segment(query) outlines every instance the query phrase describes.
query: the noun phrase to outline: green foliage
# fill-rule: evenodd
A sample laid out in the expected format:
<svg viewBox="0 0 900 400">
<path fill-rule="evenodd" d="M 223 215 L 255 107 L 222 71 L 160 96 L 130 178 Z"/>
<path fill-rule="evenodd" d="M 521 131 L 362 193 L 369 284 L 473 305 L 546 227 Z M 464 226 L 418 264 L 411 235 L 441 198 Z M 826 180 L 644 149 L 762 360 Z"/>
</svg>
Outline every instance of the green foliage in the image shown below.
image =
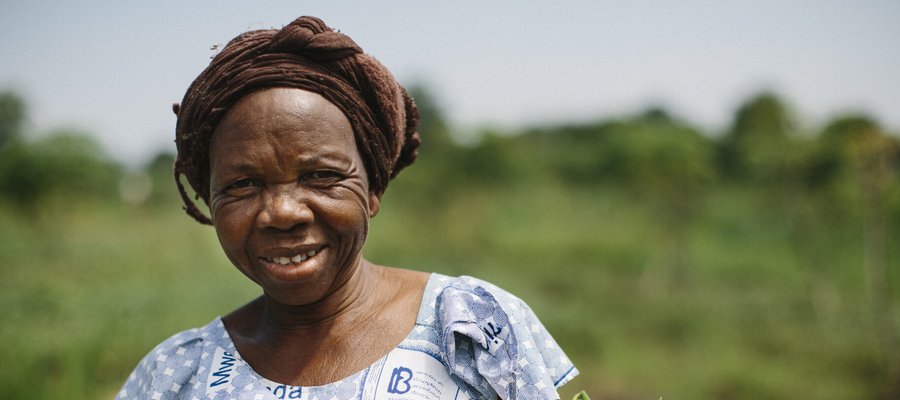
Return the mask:
<svg viewBox="0 0 900 400">
<path fill-rule="evenodd" d="M 781 175 L 792 153 L 787 146 L 795 133 L 794 124 L 784 103 L 774 93 L 762 93 L 752 98 L 741 106 L 736 113 L 733 123 L 720 146 L 719 162 L 722 170 L 734 177 L 764 181 L 777 180 Z"/>
<path fill-rule="evenodd" d="M 174 203 L 176 204 L 180 202 L 180 198 L 175 187 L 173 175 L 173 169 L 175 158 L 174 154 L 167 152 L 161 152 L 148 162 L 144 169 L 144 173 L 149 177 L 151 184 L 150 194 L 148 200 L 149 204 L 159 207 L 169 207 Z"/>
<path fill-rule="evenodd" d="M 68 197 L 107 198 L 117 195 L 118 180 L 120 176 L 120 167 L 107 157 L 98 143 L 90 135 L 72 131 L 58 131 L 33 142 L 14 141 L 0 152 L 0 195 L 23 208 L 34 209 L 40 201 L 53 197 Z"/>
<path fill-rule="evenodd" d="M 433 157 L 437 156 L 443 152 L 451 151 L 456 145 L 451 135 L 450 128 L 437 102 L 429 91 L 425 87 L 420 84 L 414 84 L 409 87 L 409 92 L 416 102 L 420 119 L 419 129 L 418 129 L 423 141 L 422 145 L 420 149 L 420 153 L 427 157 Z"/>
<path fill-rule="evenodd" d="M 781 99 L 770 93 L 751 98 L 738 112 L 728 134 L 718 139 L 658 109 L 611 121 L 534 127 L 516 133 L 488 128 L 466 136 L 455 132 L 424 87 L 412 89 L 421 109 L 423 146 L 419 160 L 393 182 L 371 227 L 365 256 L 377 263 L 445 273 L 475 275 L 501 285 L 528 301 L 583 373 L 561 393 L 567 399 L 583 388 L 596 399 L 755 398 L 782 399 L 896 398 L 899 379 L 883 344 L 900 318 L 897 262 L 900 242 L 887 240 L 900 229 L 899 141 L 867 116 L 840 117 L 829 123 L 820 135 L 800 135 Z M 201 325 L 249 300 L 259 292 L 223 256 L 213 231 L 184 216 L 171 176 L 172 154 L 160 153 L 138 173 L 152 183 L 147 201 L 123 204 L 116 195 L 121 171 L 86 134 L 69 132 L 31 141 L 12 139 L 0 152 L 0 265 L 0 340 L 10 345 L 0 348 L 0 392 L 11 398 L 110 398 L 142 356 L 164 338 L 181 329 Z M 876 274 L 891 292 L 875 291 L 871 275 Z M 459 136 L 477 139 L 460 144 Z"/>
<path fill-rule="evenodd" d="M 582 391 L 573 396 L 573 400 L 590 400 L 590 398 L 585 391 Z"/>
<path fill-rule="evenodd" d="M 15 139 L 19 138 L 26 115 L 26 109 L 24 101 L 17 94 L 7 91 L 0 91 L 0 149 Z"/>
</svg>

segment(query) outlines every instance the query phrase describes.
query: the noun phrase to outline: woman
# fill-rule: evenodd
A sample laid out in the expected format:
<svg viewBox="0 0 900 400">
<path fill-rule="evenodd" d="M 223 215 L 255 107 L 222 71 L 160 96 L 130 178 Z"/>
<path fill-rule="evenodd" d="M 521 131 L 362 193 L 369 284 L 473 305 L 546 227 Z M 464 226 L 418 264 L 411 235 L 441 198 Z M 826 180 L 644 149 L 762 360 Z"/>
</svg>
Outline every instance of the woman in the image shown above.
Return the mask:
<svg viewBox="0 0 900 400">
<path fill-rule="evenodd" d="M 321 20 L 303 16 L 281 30 L 250 31 L 232 40 L 190 86 L 180 106 L 174 106 L 177 116 L 175 177 L 188 213 L 200 222 L 214 226 L 225 254 L 237 269 L 262 288 L 262 296 L 203 327 L 181 332 L 159 345 L 142 360 L 120 391 L 118 398 L 379 399 L 456 399 L 461 398 L 558 399 L 556 389 L 578 373 L 524 302 L 488 283 L 469 277 L 455 278 L 375 265 L 361 257 L 370 219 L 377 214 L 387 183 L 416 158 L 418 115 L 412 100 L 382 65 L 362 51 L 350 38 L 327 27 Z M 181 183 L 182 174 L 211 211 L 208 218 L 194 205 Z"/>
</svg>

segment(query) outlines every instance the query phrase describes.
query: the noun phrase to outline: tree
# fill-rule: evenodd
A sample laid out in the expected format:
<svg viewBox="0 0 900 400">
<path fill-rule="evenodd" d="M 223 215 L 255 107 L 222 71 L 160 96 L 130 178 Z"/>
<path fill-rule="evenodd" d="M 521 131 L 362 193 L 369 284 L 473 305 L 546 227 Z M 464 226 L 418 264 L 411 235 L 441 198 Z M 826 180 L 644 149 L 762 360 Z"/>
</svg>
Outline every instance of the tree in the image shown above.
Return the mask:
<svg viewBox="0 0 900 400">
<path fill-rule="evenodd" d="M 736 113 L 732 125 L 721 143 L 719 158 L 720 167 L 726 174 L 735 178 L 747 178 L 758 181 L 767 182 L 780 179 L 787 160 L 790 156 L 790 150 L 786 147 L 794 133 L 794 123 L 786 107 L 776 94 L 765 92 L 752 98 L 741 106 Z"/>
<path fill-rule="evenodd" d="M 449 126 L 437 101 L 427 87 L 422 84 L 414 84 L 409 87 L 409 93 L 416 103 L 418 110 L 420 122 L 418 130 L 422 139 L 422 143 L 420 151 L 424 155 L 429 156 L 433 153 L 439 153 L 448 149 L 456 147 L 456 144 L 451 136 Z"/>
<path fill-rule="evenodd" d="M 8 91 L 4 91 L 0 93 L 0 149 L 4 148 L 10 142 L 17 139 L 21 136 L 22 126 L 25 120 L 26 112 L 26 108 L 24 100 L 15 93 Z"/>
<path fill-rule="evenodd" d="M 626 186 L 649 205 L 659 223 L 655 226 L 656 239 L 652 242 L 657 256 L 645 270 L 641 284 L 647 292 L 653 294 L 664 294 L 682 282 L 686 277 L 691 265 L 690 236 L 698 211 L 702 209 L 704 194 L 715 176 L 711 142 L 695 129 L 676 120 L 663 110 L 655 108 L 627 121 L 613 135 L 622 160 Z"/>
<path fill-rule="evenodd" d="M 14 203 L 26 209 L 34 209 L 39 201 L 55 196 L 68 196 L 72 198 L 95 198 L 112 197 L 116 194 L 120 175 L 120 167 L 108 157 L 97 141 L 85 133 L 71 130 L 60 130 L 33 142 L 17 141 L 3 150 L 0 160 L 0 195 L 9 199 Z"/>
<path fill-rule="evenodd" d="M 154 206 L 177 207 L 181 201 L 173 178 L 173 168 L 175 159 L 175 155 L 168 151 L 161 151 L 147 163 L 143 169 L 143 173 L 150 179 L 151 187 L 148 202 Z"/>
<path fill-rule="evenodd" d="M 896 327 L 889 266 L 889 210 L 891 190 L 897 186 L 898 168 L 900 164 L 900 142 L 895 138 L 888 136 L 874 120 L 865 116 L 848 116 L 835 120 L 826 127 L 822 136 L 829 152 L 837 158 L 836 162 L 845 173 L 847 189 L 853 191 L 862 211 L 864 256 L 863 263 L 867 278 L 870 304 L 884 355 L 888 377 L 895 385 L 900 383 L 900 357 L 898 351 L 900 344 Z M 894 386 L 889 396 L 897 396 L 900 388 Z"/>
<path fill-rule="evenodd" d="M 418 156 L 413 166 L 402 171 L 395 181 L 391 184 L 386 194 L 395 200 L 424 213 L 428 207 L 442 204 L 452 196 L 454 188 L 464 180 L 457 165 L 461 156 L 461 149 L 452 136 L 451 129 L 440 107 L 439 103 L 425 85 L 421 84 L 409 85 L 410 94 L 416 102 L 420 119 L 418 130 L 422 142 L 418 152 Z"/>
<path fill-rule="evenodd" d="M 98 142 L 85 132 L 72 129 L 59 129 L 37 140 L 26 140 L 23 129 L 27 108 L 24 100 L 16 93 L 0 91 L 0 197 L 5 198 L 25 209 L 36 210 L 39 201 L 54 195 L 85 197 L 109 196 L 115 195 L 121 168 L 110 159 Z"/>
</svg>

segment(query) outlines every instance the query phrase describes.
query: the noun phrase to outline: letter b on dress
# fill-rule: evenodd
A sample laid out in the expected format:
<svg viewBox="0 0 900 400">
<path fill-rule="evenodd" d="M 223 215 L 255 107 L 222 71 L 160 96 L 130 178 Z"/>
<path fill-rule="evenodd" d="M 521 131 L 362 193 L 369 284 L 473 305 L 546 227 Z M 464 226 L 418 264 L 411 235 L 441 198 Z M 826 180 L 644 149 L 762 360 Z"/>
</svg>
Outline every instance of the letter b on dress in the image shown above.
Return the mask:
<svg viewBox="0 0 900 400">
<path fill-rule="evenodd" d="M 394 368 L 387 388 L 387 393 L 398 394 L 406 394 L 411 388 L 410 381 L 412 378 L 413 374 L 410 369 L 400 366 L 401 367 Z"/>
</svg>

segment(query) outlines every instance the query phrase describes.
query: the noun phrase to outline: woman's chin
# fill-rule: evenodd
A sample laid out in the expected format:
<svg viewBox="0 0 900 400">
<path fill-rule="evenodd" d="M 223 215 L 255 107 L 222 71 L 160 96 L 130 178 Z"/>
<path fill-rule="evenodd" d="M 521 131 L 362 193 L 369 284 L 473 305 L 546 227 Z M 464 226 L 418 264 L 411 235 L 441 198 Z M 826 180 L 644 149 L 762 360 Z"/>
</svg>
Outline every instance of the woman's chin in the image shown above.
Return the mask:
<svg viewBox="0 0 900 400">
<path fill-rule="evenodd" d="M 326 248 L 315 255 L 301 262 L 284 264 L 261 260 L 257 272 L 256 279 L 252 279 L 261 287 L 268 297 L 281 304 L 299 306 L 311 304 L 321 300 L 331 289 L 335 285 L 336 269 Z"/>
</svg>

